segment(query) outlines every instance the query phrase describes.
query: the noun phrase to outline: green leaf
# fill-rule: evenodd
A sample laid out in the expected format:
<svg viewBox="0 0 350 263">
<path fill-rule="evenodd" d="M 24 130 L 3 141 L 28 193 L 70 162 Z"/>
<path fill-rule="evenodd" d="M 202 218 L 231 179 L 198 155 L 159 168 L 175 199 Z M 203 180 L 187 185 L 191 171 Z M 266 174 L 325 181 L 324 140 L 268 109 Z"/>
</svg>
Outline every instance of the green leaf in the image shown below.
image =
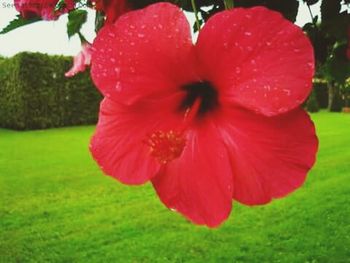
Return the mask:
<svg viewBox="0 0 350 263">
<path fill-rule="evenodd" d="M 95 23 L 95 31 L 96 33 L 103 27 L 104 23 L 104 17 L 105 17 L 103 12 L 99 11 L 96 12 Z"/>
<path fill-rule="evenodd" d="M 349 40 L 348 39 L 348 28 L 350 24 L 350 14 L 345 11 L 336 16 L 330 20 L 322 21 L 322 25 L 321 29 L 325 32 L 332 37 L 333 37 L 339 41 L 340 42 Z"/>
<path fill-rule="evenodd" d="M 54 11 L 56 12 L 61 10 L 65 8 L 66 5 L 65 0 L 59 0 L 56 5 Z"/>
<path fill-rule="evenodd" d="M 195 21 L 192 27 L 194 33 L 196 33 L 198 30 L 198 28 L 196 23 Z M 204 22 L 202 19 L 198 19 L 200 20 L 198 21 L 200 26 L 201 26 L 205 23 Z"/>
<path fill-rule="evenodd" d="M 323 0 L 321 6 L 321 20 L 324 22 L 328 20 L 331 21 L 338 15 L 341 9 L 341 1 L 343 0 Z"/>
<path fill-rule="evenodd" d="M 17 17 L 13 20 L 4 28 L 0 31 L 0 34 L 4 34 L 9 32 L 17 28 L 33 23 L 41 20 L 41 18 L 40 17 L 29 19 L 25 19 L 19 15 L 17 15 Z"/>
<path fill-rule="evenodd" d="M 86 22 L 87 18 L 87 11 L 85 10 L 73 10 L 75 11 L 71 11 L 68 15 L 67 32 L 69 38 L 75 34 L 79 33 L 80 30 L 83 24 Z"/>
</svg>

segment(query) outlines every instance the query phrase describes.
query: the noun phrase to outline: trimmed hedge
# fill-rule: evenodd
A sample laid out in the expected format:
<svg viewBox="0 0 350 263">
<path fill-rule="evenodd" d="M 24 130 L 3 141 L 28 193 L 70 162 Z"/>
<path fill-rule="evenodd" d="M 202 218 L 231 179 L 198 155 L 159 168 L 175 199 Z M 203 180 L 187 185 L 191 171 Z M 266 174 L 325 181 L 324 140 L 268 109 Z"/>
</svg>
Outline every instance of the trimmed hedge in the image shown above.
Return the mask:
<svg viewBox="0 0 350 263">
<path fill-rule="evenodd" d="M 67 78 L 63 75 L 70 67 L 72 63 L 72 57 L 54 56 L 50 56 L 38 53 L 31 53 L 23 52 L 11 58 L 0 60 L 0 127 L 20 130 L 39 129 L 54 127 L 89 124 L 96 123 L 98 114 L 99 103 L 102 97 L 93 85 L 88 72 L 85 72 L 72 78 Z"/>
</svg>

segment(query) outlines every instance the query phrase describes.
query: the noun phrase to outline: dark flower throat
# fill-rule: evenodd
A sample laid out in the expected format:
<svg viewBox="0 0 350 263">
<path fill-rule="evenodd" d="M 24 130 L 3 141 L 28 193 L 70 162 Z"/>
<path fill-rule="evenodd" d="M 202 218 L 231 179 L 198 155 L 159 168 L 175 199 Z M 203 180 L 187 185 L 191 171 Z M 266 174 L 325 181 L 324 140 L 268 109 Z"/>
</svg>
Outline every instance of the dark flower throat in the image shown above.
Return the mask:
<svg viewBox="0 0 350 263">
<path fill-rule="evenodd" d="M 185 110 L 192 107 L 197 98 L 201 98 L 201 103 L 198 112 L 198 116 L 200 117 L 212 110 L 218 107 L 218 92 L 210 82 L 206 81 L 201 81 L 203 82 L 198 82 L 187 84 L 181 87 L 185 92 L 186 90 L 186 95 L 180 106 L 180 110 Z"/>
</svg>

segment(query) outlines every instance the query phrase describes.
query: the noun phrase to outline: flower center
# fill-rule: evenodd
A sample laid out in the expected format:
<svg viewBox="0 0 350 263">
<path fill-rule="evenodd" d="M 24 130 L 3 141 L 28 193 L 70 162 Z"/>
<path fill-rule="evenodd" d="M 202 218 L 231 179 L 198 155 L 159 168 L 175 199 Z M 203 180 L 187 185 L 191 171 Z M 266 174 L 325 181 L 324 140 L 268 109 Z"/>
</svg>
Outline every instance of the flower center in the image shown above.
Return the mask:
<svg viewBox="0 0 350 263">
<path fill-rule="evenodd" d="M 199 111 L 201 103 L 201 99 L 197 98 L 194 102 L 192 107 L 187 109 L 185 113 L 183 122 L 177 130 L 171 130 L 165 131 L 159 130 L 154 132 L 149 136 L 145 142 L 149 147 L 150 151 L 150 155 L 157 159 L 160 164 L 166 164 L 171 161 L 181 156 L 183 150 L 186 145 L 186 139 L 184 133 L 188 127 Z"/>
<path fill-rule="evenodd" d="M 157 131 L 152 134 L 148 140 L 148 144 L 150 148 L 150 155 L 154 157 L 158 160 L 160 164 L 165 164 L 179 157 L 184 149 L 187 140 L 183 137 L 181 133 L 176 131 L 171 130 L 166 132 L 162 131 Z"/>
<path fill-rule="evenodd" d="M 180 110 L 185 110 L 192 107 L 196 100 L 199 99 L 202 101 L 198 110 L 198 117 L 202 117 L 206 113 L 217 108 L 219 104 L 218 101 L 218 92 L 210 82 L 206 81 L 202 81 L 200 82 L 196 82 L 184 85 L 182 88 L 186 93 L 186 95 L 180 106 Z"/>
</svg>

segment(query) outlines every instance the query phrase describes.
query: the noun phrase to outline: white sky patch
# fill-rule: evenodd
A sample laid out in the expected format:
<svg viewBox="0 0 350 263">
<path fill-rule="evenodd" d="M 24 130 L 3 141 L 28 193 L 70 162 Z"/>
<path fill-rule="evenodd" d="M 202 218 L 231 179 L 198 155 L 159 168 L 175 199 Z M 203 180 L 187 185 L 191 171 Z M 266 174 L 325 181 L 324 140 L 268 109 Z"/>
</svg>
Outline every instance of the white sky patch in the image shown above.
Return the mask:
<svg viewBox="0 0 350 263">
<path fill-rule="evenodd" d="M 12 56 L 20 52 L 25 51 L 46 53 L 50 54 L 75 55 L 80 51 L 81 47 L 79 38 L 75 36 L 69 39 L 66 33 L 67 15 L 63 15 L 56 21 L 44 21 L 25 26 L 3 35 L 0 35 L 0 55 L 5 56 Z M 14 0 L 0 0 L 0 29 L 4 28 L 10 21 L 14 19 L 17 14 L 17 12 L 12 4 Z M 91 42 L 95 38 L 94 25 L 94 11 L 88 9 L 88 20 L 83 27 L 82 31 L 87 40 Z M 299 10 L 296 23 L 297 25 L 301 26 L 308 22 L 311 22 L 311 18 L 306 4 L 300 2 Z M 311 8 L 314 16 L 320 14 L 320 3 L 311 6 Z M 194 15 L 187 13 L 187 16 L 192 26 L 194 22 Z"/>
</svg>

